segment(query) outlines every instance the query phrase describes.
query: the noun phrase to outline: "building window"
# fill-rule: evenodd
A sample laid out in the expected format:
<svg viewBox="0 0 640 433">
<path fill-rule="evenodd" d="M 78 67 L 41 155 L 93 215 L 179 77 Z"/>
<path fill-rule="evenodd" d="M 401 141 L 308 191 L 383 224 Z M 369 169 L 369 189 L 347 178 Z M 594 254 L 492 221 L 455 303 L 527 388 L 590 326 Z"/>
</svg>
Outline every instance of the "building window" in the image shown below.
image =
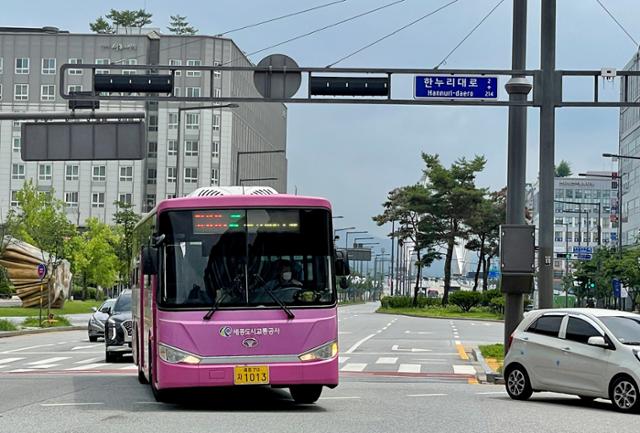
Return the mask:
<svg viewBox="0 0 640 433">
<path fill-rule="evenodd" d="M 76 92 L 82 92 L 82 85 L 69 85 L 68 88 L 68 93 L 70 94 Z"/>
<path fill-rule="evenodd" d="M 186 120 L 185 125 L 186 123 L 186 129 L 194 130 L 199 129 L 200 123 L 200 114 L 198 113 L 187 113 L 186 116 Z"/>
<path fill-rule="evenodd" d="M 213 141 L 212 144 L 211 150 L 212 154 L 212 158 L 219 158 L 220 152 L 220 142 L 218 141 Z"/>
<path fill-rule="evenodd" d="M 185 141 L 185 156 L 198 156 L 199 142 L 196 140 L 189 140 Z"/>
<path fill-rule="evenodd" d="M 52 75 L 56 74 L 56 59 L 54 58 L 43 58 L 42 61 L 42 71 L 41 71 L 43 75 Z"/>
<path fill-rule="evenodd" d="M 137 59 L 133 58 L 126 60 L 125 64 L 132 65 L 137 65 Z M 123 70 L 122 73 L 124 75 L 134 75 L 136 74 L 136 70 Z"/>
<path fill-rule="evenodd" d="M 149 115 L 148 122 L 148 130 L 152 132 L 158 131 L 158 116 L 156 115 Z"/>
<path fill-rule="evenodd" d="M 220 130 L 220 125 L 221 121 L 220 116 L 219 114 L 214 114 L 212 124 L 212 129 L 216 131 L 219 130 Z"/>
<path fill-rule="evenodd" d="M 189 97 L 200 97 L 201 95 L 201 88 L 199 87 L 187 87 L 186 90 L 186 96 Z"/>
<path fill-rule="evenodd" d="M 106 179 L 106 166 L 104 165 L 99 165 L 97 166 L 93 166 L 93 173 L 92 177 L 93 181 L 105 181 Z"/>
<path fill-rule="evenodd" d="M 105 194 L 103 193 L 93 193 L 92 196 L 92 201 L 91 206 L 94 208 L 104 208 L 105 206 Z"/>
<path fill-rule="evenodd" d="M 119 203 L 131 205 L 132 203 L 132 194 L 130 193 L 122 193 L 120 194 L 119 195 L 119 200 L 118 198 Z"/>
<path fill-rule="evenodd" d="M 24 164 L 13 164 L 12 167 L 12 179 L 25 179 L 25 168 Z"/>
<path fill-rule="evenodd" d="M 65 170 L 65 178 L 67 181 L 71 181 L 78 180 L 79 176 L 79 165 L 67 165 Z"/>
<path fill-rule="evenodd" d="M 147 194 L 146 197 L 146 202 L 147 210 L 151 210 L 155 206 L 156 200 L 156 195 L 154 194 Z"/>
<path fill-rule="evenodd" d="M 157 180 L 157 169 L 153 168 L 149 168 L 147 172 L 147 184 L 156 184 Z"/>
<path fill-rule="evenodd" d="M 193 167 L 188 167 L 184 169 L 185 176 L 184 179 L 184 183 L 197 183 L 198 181 L 198 169 Z"/>
<path fill-rule="evenodd" d="M 169 65 L 172 66 L 181 66 L 182 64 L 182 60 L 180 59 L 169 59 Z M 181 76 L 181 70 L 176 70 L 175 72 L 175 76 Z"/>
<path fill-rule="evenodd" d="M 556 231 L 555 234 L 555 241 L 558 242 L 562 242 L 563 240 L 563 235 L 561 231 Z"/>
<path fill-rule="evenodd" d="M 220 70 L 215 70 L 213 73 L 214 77 L 216 78 L 220 78 L 222 73 Z M 213 64 L 213 66 L 219 66 L 222 64 L 218 61 L 214 61 Z"/>
<path fill-rule="evenodd" d="M 50 181 L 52 178 L 52 165 L 50 164 L 39 164 L 38 169 L 38 180 L 41 181 Z"/>
<path fill-rule="evenodd" d="M 65 195 L 65 203 L 67 207 L 77 207 L 78 205 L 78 192 L 66 192 Z"/>
<path fill-rule="evenodd" d="M 21 150 L 21 137 L 13 137 L 12 146 L 12 148 L 13 152 L 20 152 Z"/>
<path fill-rule="evenodd" d="M 4 58 L 0 57 L 0 74 L 4 73 L 3 72 L 3 59 Z"/>
<path fill-rule="evenodd" d="M 30 59 L 28 58 L 16 58 L 15 61 L 15 74 L 29 74 L 30 66 Z"/>
<path fill-rule="evenodd" d="M 12 207 L 16 207 L 19 205 L 18 200 L 18 191 L 11 191 L 11 197 L 10 206 Z"/>
<path fill-rule="evenodd" d="M 109 58 L 102 58 L 101 59 L 97 59 L 96 58 L 95 63 L 101 65 L 108 65 L 111 63 Z M 110 70 L 106 69 L 96 69 L 96 74 L 101 74 L 105 75 L 110 74 Z"/>
<path fill-rule="evenodd" d="M 81 75 L 83 74 L 83 70 L 81 69 L 69 69 L 68 71 L 69 75 Z M 68 63 L 73 64 L 81 64 L 83 63 L 83 59 L 81 58 L 70 58 Z"/>
<path fill-rule="evenodd" d="M 120 167 L 120 181 L 125 182 L 131 182 L 133 179 L 133 167 L 131 166 L 123 166 L 125 167 Z"/>
<path fill-rule="evenodd" d="M 221 98 L 222 94 L 222 92 L 221 88 L 215 88 L 214 91 L 214 97 L 217 98 Z"/>
<path fill-rule="evenodd" d="M 155 158 L 157 157 L 157 142 L 151 142 L 151 140 L 148 144 L 148 157 Z"/>
<path fill-rule="evenodd" d="M 219 172 L 217 168 L 215 168 L 211 170 L 211 185 L 214 186 L 218 186 L 219 184 Z"/>
<path fill-rule="evenodd" d="M 173 96 L 180 97 L 181 95 L 181 88 L 179 87 L 174 87 L 173 92 Z"/>
<path fill-rule="evenodd" d="M 15 84 L 14 87 L 14 100 L 17 101 L 28 101 L 29 85 L 27 84 Z"/>
<path fill-rule="evenodd" d="M 189 77 L 200 77 L 201 75 L 201 71 L 195 71 L 187 70 L 186 72 L 186 76 Z M 187 66 L 201 66 L 201 60 L 196 60 L 190 59 L 192 60 L 187 60 L 186 65 Z"/>
<path fill-rule="evenodd" d="M 176 198 L 176 194 L 167 194 L 166 197 L 168 199 L 172 199 Z"/>
<path fill-rule="evenodd" d="M 168 154 L 169 156 L 173 156 L 177 155 L 177 140 L 168 140 Z"/>
<path fill-rule="evenodd" d="M 168 129 L 177 129 L 178 125 L 178 113 L 170 113 L 172 112 L 168 113 Z"/>
<path fill-rule="evenodd" d="M 574 232 L 574 242 L 580 242 L 580 232 Z"/>
<path fill-rule="evenodd" d="M 176 183 L 177 179 L 177 168 L 175 167 L 167 167 L 167 182 L 170 183 Z"/>
<path fill-rule="evenodd" d="M 55 85 L 41 85 L 41 101 L 54 101 L 55 99 Z"/>
</svg>

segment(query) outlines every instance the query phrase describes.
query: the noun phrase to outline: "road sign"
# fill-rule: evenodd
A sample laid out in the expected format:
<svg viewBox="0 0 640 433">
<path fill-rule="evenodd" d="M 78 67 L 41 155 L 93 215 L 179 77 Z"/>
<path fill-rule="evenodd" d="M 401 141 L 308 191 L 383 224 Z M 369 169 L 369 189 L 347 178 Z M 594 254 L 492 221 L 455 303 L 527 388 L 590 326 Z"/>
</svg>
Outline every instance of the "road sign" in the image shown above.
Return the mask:
<svg viewBox="0 0 640 433">
<path fill-rule="evenodd" d="M 620 298 L 621 296 L 621 282 L 619 279 L 615 278 L 612 280 L 612 284 L 614 296 L 616 298 Z"/>
<path fill-rule="evenodd" d="M 591 260 L 592 258 L 592 254 L 586 254 L 578 253 L 577 255 L 577 259 L 580 260 Z"/>
<path fill-rule="evenodd" d="M 498 95 L 498 77 L 476 76 L 466 76 L 454 75 L 446 76 L 424 75 L 416 75 L 414 81 L 414 99 L 476 99 L 480 100 L 493 99 L 497 99 Z"/>
<path fill-rule="evenodd" d="M 592 254 L 593 252 L 593 247 L 587 246 L 573 246 L 573 253 L 584 254 Z"/>
<path fill-rule="evenodd" d="M 347 248 L 348 259 L 355 261 L 371 261 L 371 249 L 367 248 Z"/>
<path fill-rule="evenodd" d="M 47 274 L 47 267 L 45 264 L 41 263 L 37 265 L 37 273 L 40 280 L 43 280 Z"/>
<path fill-rule="evenodd" d="M 253 79 L 256 90 L 265 98 L 290 98 L 294 96 L 300 87 L 303 75 L 299 72 L 283 72 L 279 71 L 275 72 L 253 71 Z M 299 68 L 298 64 L 291 58 L 285 55 L 279 54 L 275 54 L 266 57 L 258 63 L 257 67 L 292 68 Z"/>
</svg>

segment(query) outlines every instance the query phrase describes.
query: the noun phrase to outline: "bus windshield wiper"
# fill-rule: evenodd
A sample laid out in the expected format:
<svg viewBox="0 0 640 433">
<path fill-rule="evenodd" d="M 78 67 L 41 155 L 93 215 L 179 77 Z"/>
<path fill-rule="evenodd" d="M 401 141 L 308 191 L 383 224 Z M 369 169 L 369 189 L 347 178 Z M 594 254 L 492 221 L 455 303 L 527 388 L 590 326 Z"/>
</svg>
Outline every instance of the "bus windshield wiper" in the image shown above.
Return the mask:
<svg viewBox="0 0 640 433">
<path fill-rule="evenodd" d="M 263 284 L 263 288 L 267 293 L 279 306 L 286 314 L 289 319 L 294 319 L 295 315 L 273 292 L 268 286 L 262 277 L 257 274 L 253 275 L 260 280 Z"/>
<path fill-rule="evenodd" d="M 222 295 L 213 305 L 203 318 L 203 320 L 210 320 L 213 315 L 218 309 L 222 301 L 227 298 L 228 292 L 229 291 L 225 291 Z"/>
</svg>

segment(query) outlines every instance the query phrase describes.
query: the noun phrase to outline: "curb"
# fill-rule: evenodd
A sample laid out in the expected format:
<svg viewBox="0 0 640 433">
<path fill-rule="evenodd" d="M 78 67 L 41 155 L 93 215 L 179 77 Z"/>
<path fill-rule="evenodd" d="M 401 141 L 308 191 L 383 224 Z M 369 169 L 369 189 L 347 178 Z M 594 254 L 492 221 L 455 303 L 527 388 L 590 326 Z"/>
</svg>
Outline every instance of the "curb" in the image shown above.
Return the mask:
<svg viewBox="0 0 640 433">
<path fill-rule="evenodd" d="M 6 331 L 0 332 L 0 338 L 11 337 L 25 335 L 46 333 L 57 332 L 73 331 L 82 330 L 86 330 L 86 326 L 69 326 L 65 327 L 58 327 L 38 329 L 34 329 L 13 331 Z"/>
<path fill-rule="evenodd" d="M 485 379 L 484 381 L 495 384 L 504 384 L 504 380 L 503 376 L 499 373 L 494 371 L 486 362 L 479 349 L 472 348 L 473 355 L 477 362 L 481 365 Z"/>
<path fill-rule="evenodd" d="M 382 312 L 376 311 L 377 314 L 382 314 L 400 316 L 411 317 L 425 319 L 453 320 L 472 321 L 486 322 L 495 323 L 504 323 L 504 320 L 490 319 L 478 319 L 474 318 L 454 317 L 449 317 L 421 316 L 403 313 Z"/>
</svg>

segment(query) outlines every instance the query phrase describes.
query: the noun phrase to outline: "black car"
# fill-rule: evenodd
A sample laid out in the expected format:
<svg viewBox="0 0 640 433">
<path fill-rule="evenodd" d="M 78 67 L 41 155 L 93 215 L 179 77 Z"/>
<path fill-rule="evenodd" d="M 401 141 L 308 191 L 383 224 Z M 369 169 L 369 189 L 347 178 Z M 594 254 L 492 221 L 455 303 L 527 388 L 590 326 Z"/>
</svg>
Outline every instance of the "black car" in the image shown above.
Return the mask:
<svg viewBox="0 0 640 433">
<path fill-rule="evenodd" d="M 124 354 L 128 354 L 132 352 L 131 342 L 132 330 L 131 291 L 127 289 L 120 294 L 111 310 L 111 314 L 106 323 L 105 334 L 105 357 L 107 362 L 115 362 Z"/>
</svg>

